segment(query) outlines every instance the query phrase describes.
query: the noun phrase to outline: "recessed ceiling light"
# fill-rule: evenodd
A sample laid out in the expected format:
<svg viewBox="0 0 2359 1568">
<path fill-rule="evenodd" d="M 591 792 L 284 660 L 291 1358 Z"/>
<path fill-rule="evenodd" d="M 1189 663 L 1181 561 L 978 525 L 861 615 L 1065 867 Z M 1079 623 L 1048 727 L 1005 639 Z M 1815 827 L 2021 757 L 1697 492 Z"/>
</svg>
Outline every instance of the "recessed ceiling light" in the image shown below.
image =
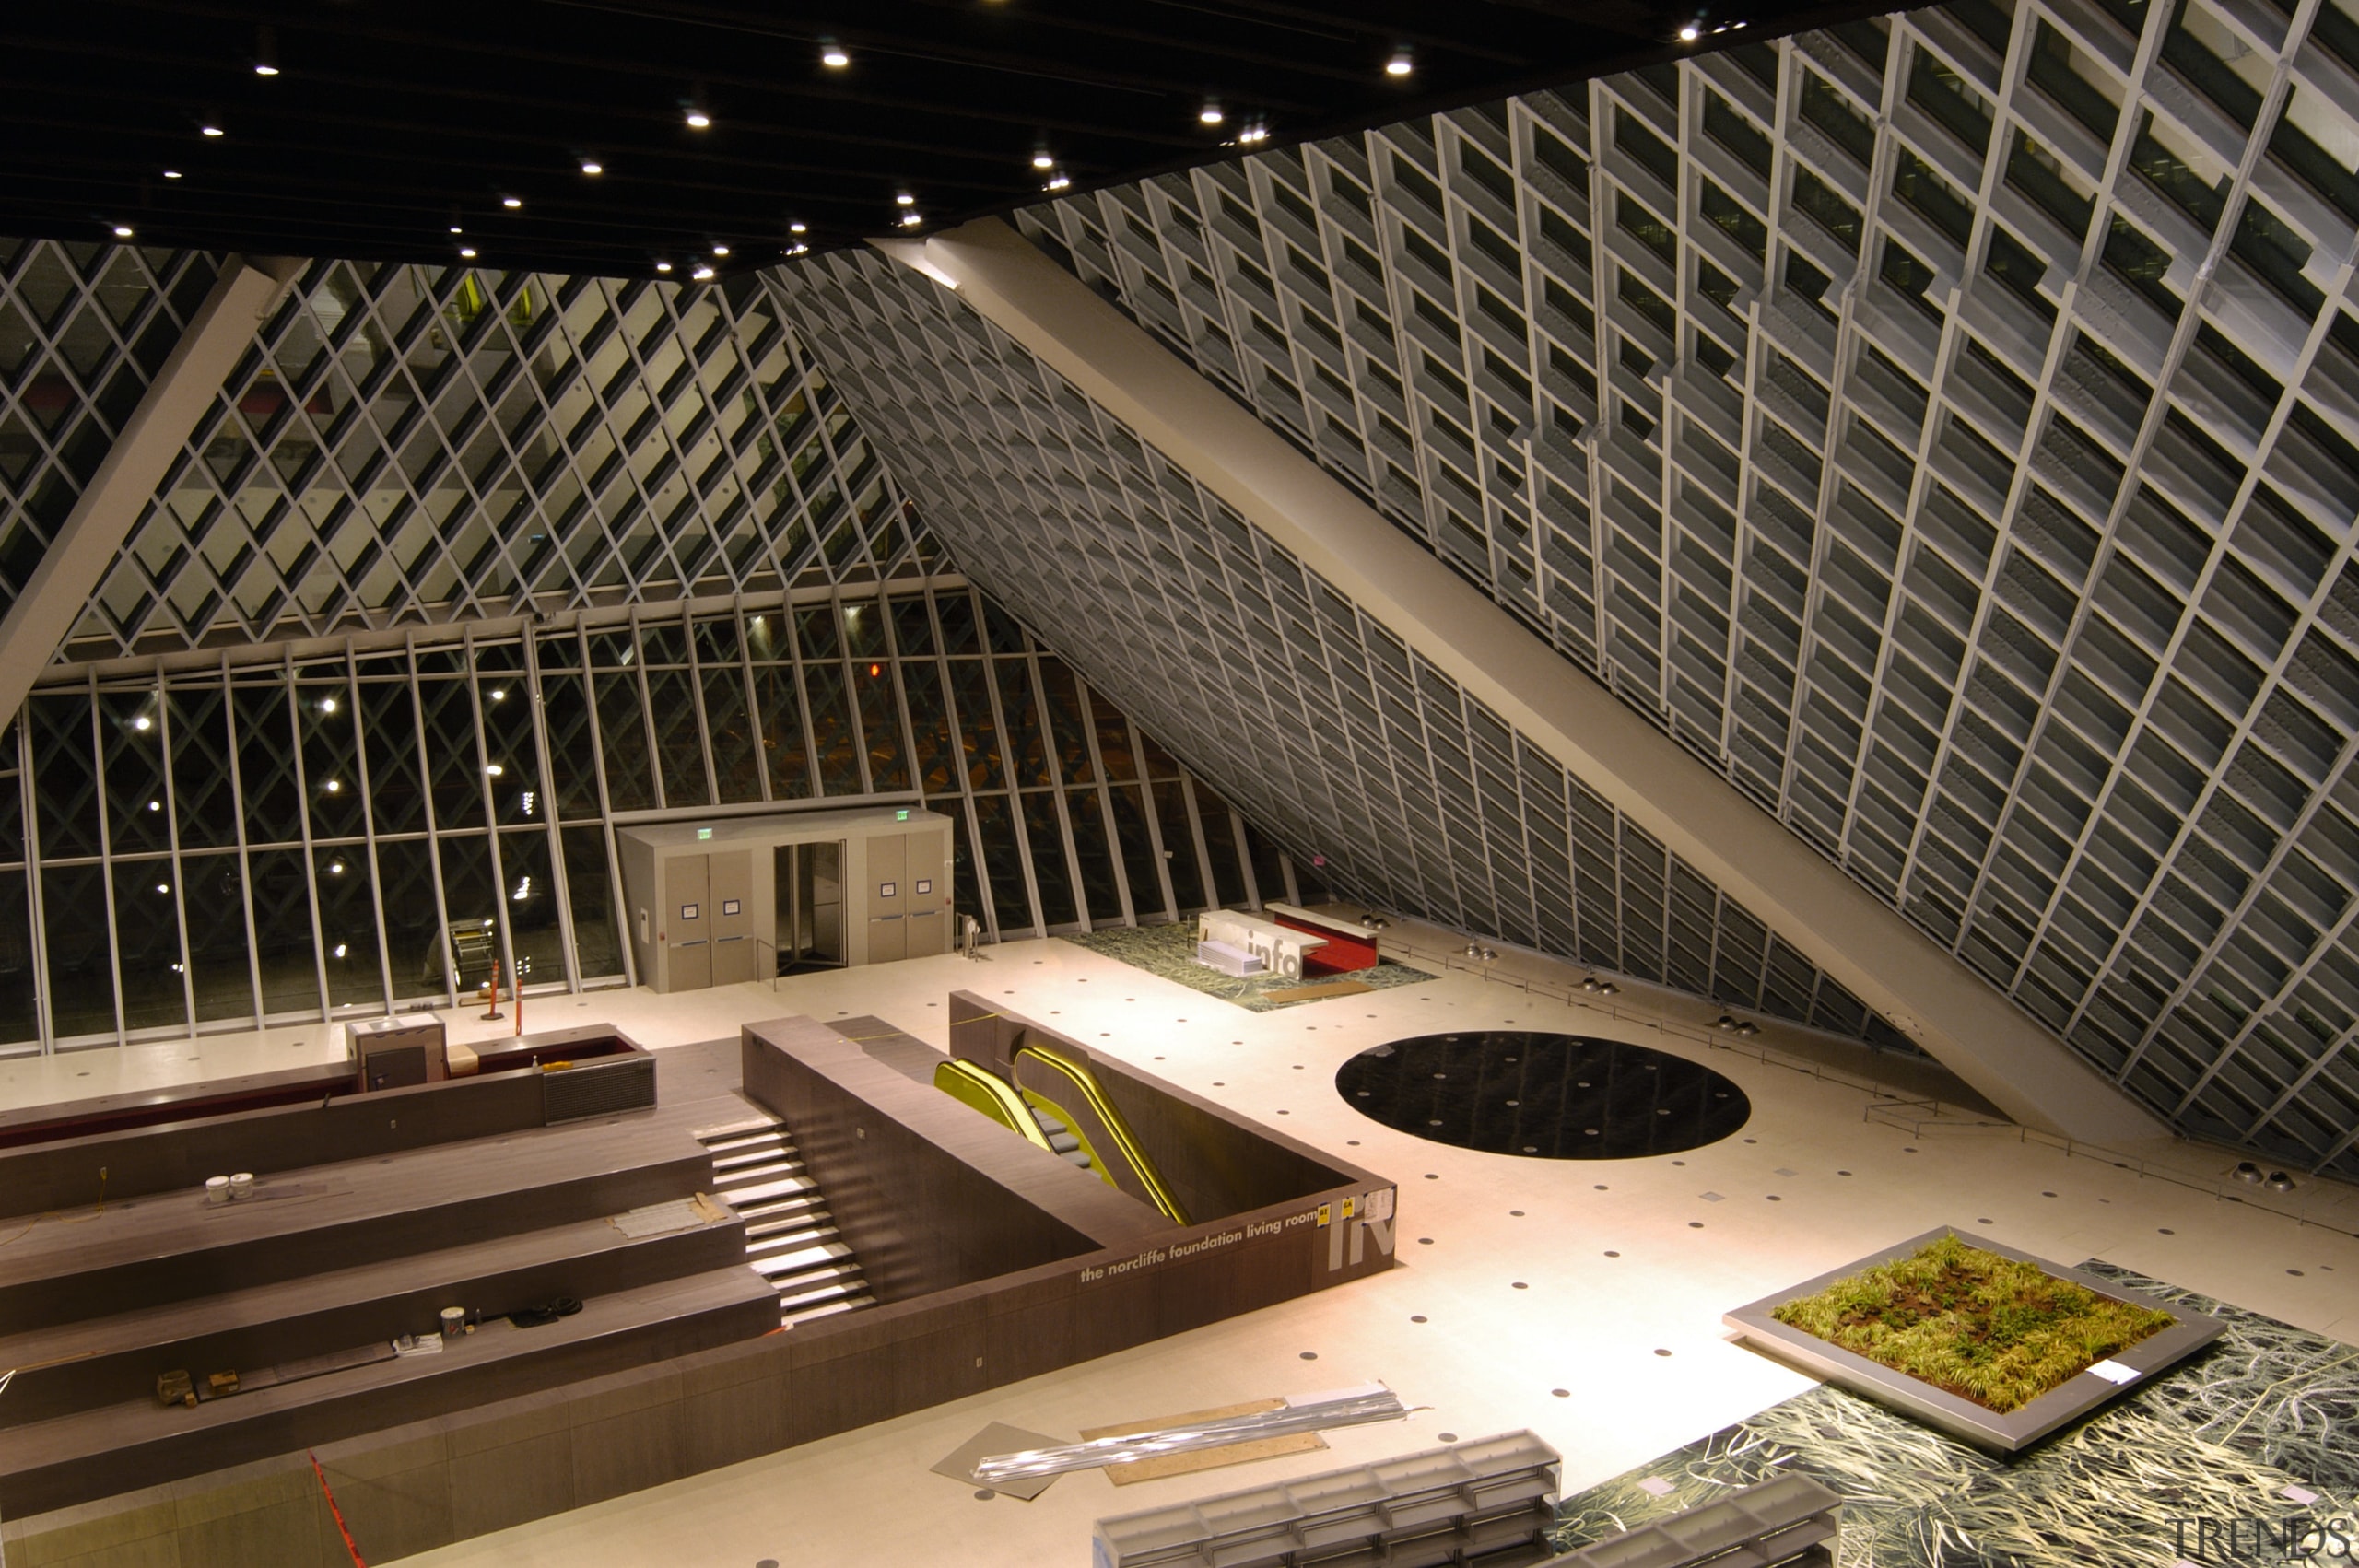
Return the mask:
<svg viewBox="0 0 2359 1568">
<path fill-rule="evenodd" d="M 796 221 L 789 225 L 790 232 L 796 234 L 801 234 L 807 231 L 807 226 L 804 222 Z"/>
<path fill-rule="evenodd" d="M 511 210 L 521 209 L 522 204 L 520 198 L 511 195 L 502 197 L 501 205 L 504 208 Z"/>
<path fill-rule="evenodd" d="M 275 29 L 267 25 L 258 29 L 252 68 L 257 76 L 274 77 L 280 74 L 276 61 Z"/>
<path fill-rule="evenodd" d="M 727 257 L 730 253 L 730 247 L 724 243 L 716 242 L 711 247 L 712 254 L 717 257 Z"/>
<path fill-rule="evenodd" d="M 1270 134 L 1265 123 L 1257 121 L 1241 130 L 1238 138 L 1239 143 L 1245 145 L 1253 145 L 1266 140 Z"/>
<path fill-rule="evenodd" d="M 693 129 L 701 130 L 709 128 L 712 123 L 709 114 L 701 109 L 692 108 L 686 112 L 685 120 L 687 126 Z"/>
<path fill-rule="evenodd" d="M 820 57 L 822 64 L 832 69 L 840 69 L 848 66 L 851 59 L 844 48 L 831 41 L 823 41 Z"/>
<path fill-rule="evenodd" d="M 693 272 L 691 275 L 697 281 L 708 281 L 714 277 L 716 272 L 710 264 L 700 264 Z"/>
<path fill-rule="evenodd" d="M 142 714 L 135 717 L 133 720 L 133 728 L 136 731 L 144 732 L 152 727 L 153 720 L 147 715 Z"/>
<path fill-rule="evenodd" d="M 112 226 L 112 234 L 119 239 L 129 239 L 134 237 L 135 231 L 131 226 L 123 224 L 117 224 Z"/>
<path fill-rule="evenodd" d="M 899 193 L 895 198 L 897 205 L 906 207 L 913 205 L 916 199 L 913 194 L 907 193 Z"/>
<path fill-rule="evenodd" d="M 1384 69 L 1388 76 L 1398 78 L 1409 76 L 1414 69 L 1414 61 L 1412 53 L 1405 48 L 1397 50 L 1387 61 Z"/>
<path fill-rule="evenodd" d="M 1200 110 L 1199 117 L 1200 123 L 1208 125 L 1217 125 L 1223 123 L 1225 116 L 1225 111 L 1217 99 L 1207 99 Z"/>
<path fill-rule="evenodd" d="M 791 255 L 800 255 L 807 252 L 809 248 L 807 243 L 798 242 L 790 248 L 787 253 Z"/>
<path fill-rule="evenodd" d="M 1054 167 L 1054 157 L 1044 148 L 1036 150 L 1032 157 L 1032 165 L 1036 170 L 1046 170 Z"/>
<path fill-rule="evenodd" d="M 463 234 L 464 230 L 462 226 L 454 224 L 449 227 L 449 232 L 453 235 Z"/>
<path fill-rule="evenodd" d="M 1047 181 L 1044 189 L 1057 191 L 1068 188 L 1071 182 L 1069 176 L 1060 171 Z"/>
<path fill-rule="evenodd" d="M 183 177 L 181 171 L 168 169 L 162 171 L 162 178 L 169 180 L 178 180 Z"/>
<path fill-rule="evenodd" d="M 474 247 L 461 247 L 458 253 L 463 259 L 475 259 L 478 253 Z"/>
<path fill-rule="evenodd" d="M 586 176 L 598 176 L 604 172 L 603 164 L 599 160 L 584 158 L 580 165 L 581 170 Z"/>
<path fill-rule="evenodd" d="M 918 225 L 922 222 L 921 215 L 912 211 L 903 215 L 899 222 L 905 227 L 910 227 Z"/>
<path fill-rule="evenodd" d="M 657 261 L 654 264 L 654 270 L 660 274 L 669 274 L 673 269 L 673 263 L 667 261 Z"/>
<path fill-rule="evenodd" d="M 278 67 L 273 64 L 258 62 L 253 66 L 254 73 L 258 76 L 268 77 L 275 76 L 280 74 Z"/>
<path fill-rule="evenodd" d="M 226 133 L 222 127 L 210 123 L 205 123 L 200 126 L 201 135 L 211 138 L 217 138 L 224 136 Z"/>
<path fill-rule="evenodd" d="M 1690 42 L 1696 41 L 1700 36 L 1700 29 L 1697 25 L 1691 23 L 1679 29 L 1678 37 L 1682 41 Z"/>
</svg>

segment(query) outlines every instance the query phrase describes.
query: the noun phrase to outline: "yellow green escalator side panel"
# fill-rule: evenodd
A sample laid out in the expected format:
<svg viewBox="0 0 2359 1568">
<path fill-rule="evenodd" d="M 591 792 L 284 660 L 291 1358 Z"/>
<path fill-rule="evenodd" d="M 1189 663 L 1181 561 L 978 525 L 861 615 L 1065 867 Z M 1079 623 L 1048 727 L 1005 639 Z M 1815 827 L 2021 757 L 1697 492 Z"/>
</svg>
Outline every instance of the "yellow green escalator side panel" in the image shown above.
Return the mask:
<svg viewBox="0 0 2359 1568">
<path fill-rule="evenodd" d="M 1060 1121 L 1079 1145 L 1079 1150 L 1089 1161 L 1089 1169 L 1109 1187 L 1120 1188 L 1091 1141 L 1076 1124 L 1071 1113 L 1053 1101 L 1035 1091 L 1025 1089 L 1018 1091 L 1027 1103 Z"/>
<path fill-rule="evenodd" d="M 933 1074 L 934 1086 L 1046 1151 L 1051 1146 L 1015 1090 L 997 1076 L 971 1063 L 954 1059 L 936 1065 Z"/>
<path fill-rule="evenodd" d="M 1126 1122 L 1087 1068 L 1054 1050 L 1028 1043 L 1018 1049 L 1017 1056 L 1028 1055 L 1074 1083 L 1085 1101 L 1117 1144 L 1126 1161 L 1146 1188 L 1157 1209 L 1175 1223 L 1184 1226 L 1191 1223 L 1129 1129 Z M 1081 1130 L 1066 1117 L 1067 1125 L 1078 1139 Z"/>
</svg>

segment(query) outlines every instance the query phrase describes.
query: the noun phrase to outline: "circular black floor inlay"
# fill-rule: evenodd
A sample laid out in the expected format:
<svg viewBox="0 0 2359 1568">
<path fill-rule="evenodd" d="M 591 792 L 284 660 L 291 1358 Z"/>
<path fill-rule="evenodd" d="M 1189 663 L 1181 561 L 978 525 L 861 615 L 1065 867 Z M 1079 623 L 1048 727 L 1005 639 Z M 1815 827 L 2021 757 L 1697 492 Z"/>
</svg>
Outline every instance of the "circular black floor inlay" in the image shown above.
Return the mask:
<svg viewBox="0 0 2359 1568">
<path fill-rule="evenodd" d="M 1414 1037 L 1370 1048 L 1345 1061 L 1336 1075 L 1337 1089 L 1347 1105 L 1389 1127 L 1437 1142 L 1522 1158 L 1619 1159 L 1676 1153 L 1717 1141 L 1737 1132 L 1749 1120 L 1750 1102 L 1735 1083 L 1703 1066 L 1643 1046 L 1580 1036 L 1518 1031 L 1470 1031 Z"/>
</svg>

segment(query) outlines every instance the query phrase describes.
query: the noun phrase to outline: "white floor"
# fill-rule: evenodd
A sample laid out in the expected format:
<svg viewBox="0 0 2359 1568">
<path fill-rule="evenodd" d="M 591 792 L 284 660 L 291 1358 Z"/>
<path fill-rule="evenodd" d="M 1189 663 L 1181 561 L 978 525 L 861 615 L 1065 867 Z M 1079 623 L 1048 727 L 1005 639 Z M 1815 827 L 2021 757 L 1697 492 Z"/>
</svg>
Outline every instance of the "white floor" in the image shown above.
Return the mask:
<svg viewBox="0 0 2359 1568">
<path fill-rule="evenodd" d="M 1341 1061 L 1373 1043 L 1452 1027 L 1561 1027 L 1703 1055 L 1637 1024 L 1614 1022 L 1468 976 L 1255 1014 L 1054 940 L 987 949 L 984 963 L 941 957 L 665 999 L 641 990 L 528 1002 L 527 1029 L 607 1021 L 652 1047 L 721 1036 L 760 1016 L 873 1013 L 942 1045 L 946 991 L 969 988 L 1401 1182 L 1401 1267 L 1386 1275 L 1003 1389 L 408 1560 L 417 1564 L 586 1568 L 670 1561 L 788 1568 L 926 1558 L 989 1568 L 1084 1562 L 1095 1518 L 1476 1435 L 1529 1427 L 1563 1452 L 1568 1490 L 1596 1481 L 1802 1390 L 1806 1381 L 1723 1340 L 1724 1309 L 1942 1223 L 1971 1227 L 2061 1262 L 2095 1256 L 2359 1343 L 2359 1241 L 1995 1131 L 1907 1134 L 1862 1119 L 1865 1093 L 1726 1051 L 1707 1058 L 1753 1098 L 1755 1117 L 1741 1136 L 1682 1156 L 1608 1163 L 1508 1159 L 1435 1146 L 1370 1123 L 1344 1106 L 1331 1082 Z M 1038 1502 L 987 1501 L 927 1469 L 993 1420 L 1050 1433 L 1381 1378 L 1420 1409 L 1410 1422 L 1333 1433 L 1332 1451 L 1119 1489 L 1093 1471 L 1060 1479 Z M 217 1077 L 324 1056 L 328 1031 L 316 1027 L 0 1065 L 0 1105 L 113 1092 L 192 1076 Z M 454 1038 L 507 1031 L 465 1012 L 455 1015 Z M 2203 1168 L 2212 1153 L 2181 1151 L 2180 1164 Z"/>
</svg>

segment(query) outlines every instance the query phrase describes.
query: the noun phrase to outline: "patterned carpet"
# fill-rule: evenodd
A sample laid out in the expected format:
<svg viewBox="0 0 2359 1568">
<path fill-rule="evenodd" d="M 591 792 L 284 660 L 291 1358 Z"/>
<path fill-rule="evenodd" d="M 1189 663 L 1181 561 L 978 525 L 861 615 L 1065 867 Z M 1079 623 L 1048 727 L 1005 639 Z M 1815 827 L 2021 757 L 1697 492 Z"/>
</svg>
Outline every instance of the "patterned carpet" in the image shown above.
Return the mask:
<svg viewBox="0 0 2359 1568">
<path fill-rule="evenodd" d="M 1297 979 L 1281 976 L 1231 977 L 1195 961 L 1196 922 L 1190 920 L 1139 928 L 1115 928 L 1061 939 L 1257 1012 L 1299 1004 L 1296 1001 L 1273 1000 L 1267 994 L 1334 979 L 1359 981 L 1374 989 L 1430 981 L 1434 977 L 1386 958 L 1372 969 L 1338 976 L 1315 975 Z"/>
<path fill-rule="evenodd" d="M 1999 1460 L 1857 1397 L 1825 1385 L 1562 1502 L 1555 1539 L 1570 1550 L 1793 1469 L 1813 1476 L 1845 1498 L 1839 1568 L 2166 1568 L 2183 1558 L 2200 1562 L 2316 1562 L 2318 1568 L 2351 1568 L 2351 1557 L 2287 1555 L 2256 1548 L 2251 1521 L 2353 1519 L 2359 1501 L 2359 1349 L 2097 1260 L 2082 1269 L 2228 1321 L 2229 1330 L 2212 1348 L 2011 1462 Z M 2196 1525 L 2177 1532 L 2177 1520 L 2243 1521 L 2235 1552 L 2215 1540 L 2200 1555 Z"/>
</svg>

